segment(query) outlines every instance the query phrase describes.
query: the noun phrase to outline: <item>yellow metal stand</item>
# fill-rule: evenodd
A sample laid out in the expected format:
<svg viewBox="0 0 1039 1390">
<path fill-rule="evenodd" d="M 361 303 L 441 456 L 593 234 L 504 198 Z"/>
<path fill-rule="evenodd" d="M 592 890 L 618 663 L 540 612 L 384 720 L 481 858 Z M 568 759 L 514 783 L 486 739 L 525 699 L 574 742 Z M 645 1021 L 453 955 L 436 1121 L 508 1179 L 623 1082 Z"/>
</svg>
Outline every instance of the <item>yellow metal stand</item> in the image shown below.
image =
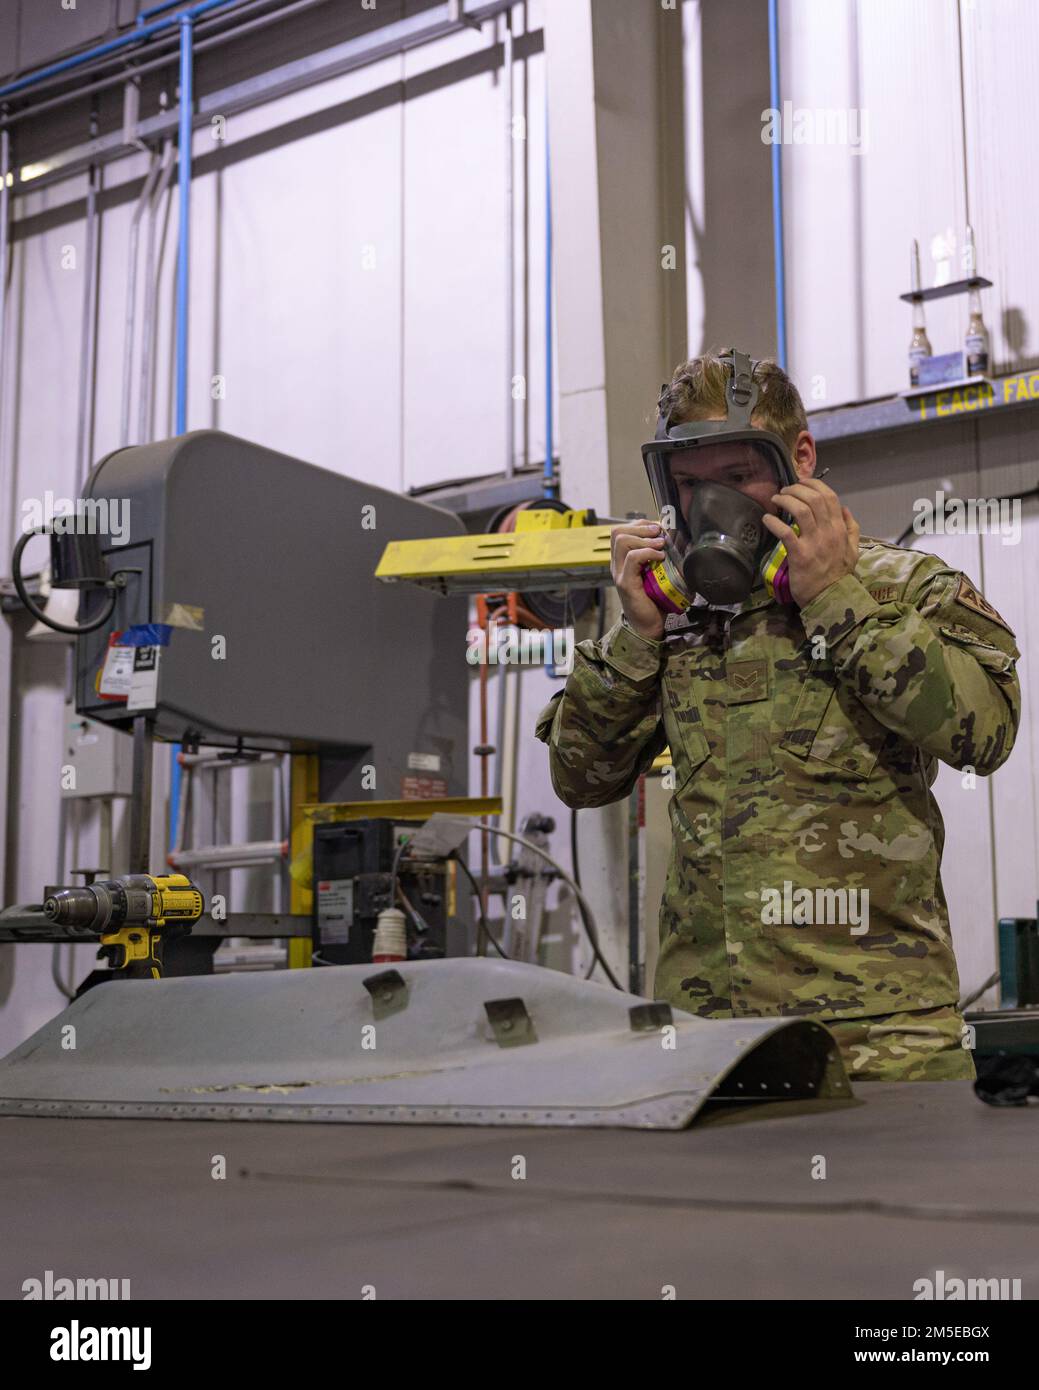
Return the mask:
<svg viewBox="0 0 1039 1390">
<path fill-rule="evenodd" d="M 304 828 L 303 807 L 316 800 L 318 793 L 319 762 L 317 755 L 293 755 L 291 762 L 290 793 L 290 912 L 294 915 L 310 915 L 313 909 L 313 900 L 310 884 L 304 887 L 291 872 L 291 866 L 305 841 L 309 847 L 313 831 Z M 312 942 L 306 938 L 290 938 L 288 944 L 288 968 L 303 968 L 311 966 Z"/>
</svg>

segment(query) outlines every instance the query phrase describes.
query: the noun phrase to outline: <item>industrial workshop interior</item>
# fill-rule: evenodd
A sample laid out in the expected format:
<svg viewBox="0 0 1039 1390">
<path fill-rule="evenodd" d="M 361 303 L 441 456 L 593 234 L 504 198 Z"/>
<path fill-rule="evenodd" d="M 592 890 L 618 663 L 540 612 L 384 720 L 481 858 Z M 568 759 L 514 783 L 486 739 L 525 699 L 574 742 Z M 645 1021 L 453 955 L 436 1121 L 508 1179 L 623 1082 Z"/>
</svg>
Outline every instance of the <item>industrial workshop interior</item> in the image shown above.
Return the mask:
<svg viewBox="0 0 1039 1390">
<path fill-rule="evenodd" d="M 872 1362 L 998 1363 L 1025 1342 L 1020 1304 L 1039 1296 L 1039 1194 L 1029 1184 L 1039 1141 L 1039 730 L 1034 719 L 1031 555 L 1039 533 L 1039 160 L 1030 101 L 1039 54 L 1039 3 L 1012 0 L 0 0 L 0 1158 L 0 1297 L 33 1304 L 9 1323 L 27 1360 L 170 1370 L 191 1364 L 177 1304 L 189 1304 L 211 1365 L 267 1367 L 281 1337 L 223 1345 L 222 1302 L 684 1301 L 759 1306 L 761 1366 L 789 1330 L 787 1303 L 825 1305 L 811 1335 L 827 1369 Z"/>
</svg>

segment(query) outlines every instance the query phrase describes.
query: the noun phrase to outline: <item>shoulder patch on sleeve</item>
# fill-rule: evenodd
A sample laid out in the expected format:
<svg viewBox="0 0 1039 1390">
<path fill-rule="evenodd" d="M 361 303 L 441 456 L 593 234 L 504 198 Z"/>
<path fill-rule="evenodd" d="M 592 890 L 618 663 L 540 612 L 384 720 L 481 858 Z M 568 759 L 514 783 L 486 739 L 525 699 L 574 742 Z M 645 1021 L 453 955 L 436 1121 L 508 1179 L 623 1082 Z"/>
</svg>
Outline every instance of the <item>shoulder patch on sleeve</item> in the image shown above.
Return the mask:
<svg viewBox="0 0 1039 1390">
<path fill-rule="evenodd" d="M 966 577 L 961 576 L 957 591 L 954 597 L 955 602 L 983 616 L 1001 627 L 1013 636 L 1013 631 L 1002 617 L 970 582 Z"/>
</svg>

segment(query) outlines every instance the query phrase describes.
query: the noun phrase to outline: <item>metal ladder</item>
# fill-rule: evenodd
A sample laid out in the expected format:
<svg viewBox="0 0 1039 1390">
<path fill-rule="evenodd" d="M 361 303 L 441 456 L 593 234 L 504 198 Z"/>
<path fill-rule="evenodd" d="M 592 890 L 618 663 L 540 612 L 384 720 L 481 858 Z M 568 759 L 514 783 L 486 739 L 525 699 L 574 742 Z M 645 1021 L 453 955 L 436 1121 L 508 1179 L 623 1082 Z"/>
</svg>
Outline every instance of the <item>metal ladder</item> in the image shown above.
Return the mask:
<svg viewBox="0 0 1039 1390">
<path fill-rule="evenodd" d="M 182 752 L 177 755 L 182 772 L 182 782 L 175 834 L 175 843 L 166 859 L 170 866 L 188 873 L 199 870 L 214 874 L 219 871 L 270 864 L 275 869 L 273 903 L 274 913 L 283 913 L 286 895 L 286 873 L 288 858 L 286 761 L 289 755 L 276 753 L 206 752 Z M 208 773 L 211 779 L 209 817 L 214 830 L 221 811 L 218 774 L 228 769 L 273 764 L 272 813 L 272 839 L 233 843 L 187 845 L 185 841 L 202 781 Z M 288 943 L 279 941 L 252 942 L 249 937 L 228 937 L 224 943 L 221 963 L 238 968 L 264 968 L 285 963 Z"/>
</svg>

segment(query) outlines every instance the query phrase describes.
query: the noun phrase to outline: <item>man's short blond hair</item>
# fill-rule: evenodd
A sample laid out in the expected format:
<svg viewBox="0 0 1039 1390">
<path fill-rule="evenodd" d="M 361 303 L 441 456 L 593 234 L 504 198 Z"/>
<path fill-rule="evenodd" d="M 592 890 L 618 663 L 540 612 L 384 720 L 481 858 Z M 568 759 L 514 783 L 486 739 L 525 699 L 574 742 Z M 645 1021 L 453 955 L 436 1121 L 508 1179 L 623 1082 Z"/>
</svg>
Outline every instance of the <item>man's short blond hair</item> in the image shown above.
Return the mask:
<svg viewBox="0 0 1039 1390">
<path fill-rule="evenodd" d="M 672 425 L 726 416 L 727 411 L 726 388 L 731 373 L 717 352 L 707 351 L 678 366 L 659 404 Z M 760 388 L 759 400 L 752 417 L 752 422 L 779 435 L 792 452 L 800 432 L 808 429 L 806 412 L 798 390 L 784 370 L 773 359 L 763 359 L 757 363 L 753 375 Z"/>
</svg>

